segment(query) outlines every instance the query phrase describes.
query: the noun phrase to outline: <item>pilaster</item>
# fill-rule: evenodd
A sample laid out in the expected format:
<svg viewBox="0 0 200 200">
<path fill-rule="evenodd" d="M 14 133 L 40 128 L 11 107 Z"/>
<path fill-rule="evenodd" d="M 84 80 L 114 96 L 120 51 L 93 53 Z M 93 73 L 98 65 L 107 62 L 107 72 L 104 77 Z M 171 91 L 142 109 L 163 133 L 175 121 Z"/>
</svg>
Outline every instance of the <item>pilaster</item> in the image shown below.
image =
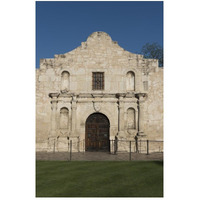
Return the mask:
<svg viewBox="0 0 200 200">
<path fill-rule="evenodd" d="M 72 118 L 71 121 L 72 119 L 71 125 L 72 123 L 71 130 L 71 136 L 75 136 L 76 134 L 76 117 L 77 103 L 77 95 L 73 95 L 72 98 L 72 103 L 71 101 L 72 106 L 71 104 L 72 114 Z"/>
<path fill-rule="evenodd" d="M 52 110 L 51 115 L 51 130 L 49 136 L 50 137 L 54 137 L 58 136 L 56 134 L 57 128 L 56 117 L 57 107 L 58 99 L 57 99 L 59 95 L 59 93 L 52 93 L 48 95 L 52 98 L 51 103 L 51 112 Z"/>
<path fill-rule="evenodd" d="M 147 97 L 148 96 L 144 93 L 139 93 L 138 96 L 138 100 L 139 98 L 138 103 L 138 136 L 145 136 L 144 129 L 144 103 Z"/>
<path fill-rule="evenodd" d="M 53 150 L 53 152 L 57 151 L 57 125 L 56 118 L 57 106 L 59 93 L 50 93 L 49 95 L 51 98 L 51 130 L 49 134 L 48 143 L 48 151 L 52 152 Z"/>
<path fill-rule="evenodd" d="M 125 95 L 121 94 L 119 95 L 118 96 L 118 100 L 119 98 L 118 103 L 118 137 L 124 137 L 124 96 Z"/>
</svg>

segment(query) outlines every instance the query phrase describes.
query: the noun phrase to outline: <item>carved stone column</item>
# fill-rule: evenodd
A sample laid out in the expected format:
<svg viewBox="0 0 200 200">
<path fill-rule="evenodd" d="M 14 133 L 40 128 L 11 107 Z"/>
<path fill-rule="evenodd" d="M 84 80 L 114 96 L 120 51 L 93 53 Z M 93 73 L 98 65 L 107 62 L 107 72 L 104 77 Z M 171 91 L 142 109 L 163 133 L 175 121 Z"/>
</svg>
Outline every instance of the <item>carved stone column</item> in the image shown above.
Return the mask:
<svg viewBox="0 0 200 200">
<path fill-rule="evenodd" d="M 48 151 L 52 151 L 55 152 L 57 148 L 56 146 L 57 142 L 56 139 L 57 141 L 57 125 L 56 118 L 57 102 L 58 102 L 57 98 L 59 95 L 59 93 L 52 93 L 48 95 L 52 98 L 51 103 L 51 111 L 52 109 L 51 116 L 51 130 L 49 134 L 49 141 L 48 145 L 49 147 Z"/>
<path fill-rule="evenodd" d="M 71 106 L 72 110 L 72 115 L 71 130 L 71 136 L 75 136 L 76 132 L 75 134 L 76 128 L 76 116 L 77 102 L 77 98 L 75 94 L 73 97 L 72 95 L 72 108 Z"/>
<path fill-rule="evenodd" d="M 76 112 L 77 108 L 77 96 L 75 93 L 72 97 L 71 106 L 71 132 L 69 136 L 69 141 L 73 142 L 72 143 L 72 152 L 78 152 L 80 147 L 79 145 L 78 147 L 79 143 L 79 136 L 77 135 L 78 133 L 76 131 L 76 126 L 77 116 Z"/>
<path fill-rule="evenodd" d="M 51 128 L 50 137 L 56 137 L 57 124 L 56 119 L 57 101 L 58 102 L 57 98 L 59 94 L 57 93 L 51 93 L 49 96 L 52 98 L 51 103 L 51 111 L 52 109 L 51 116 Z"/>
<path fill-rule="evenodd" d="M 124 105 L 123 96 L 121 95 L 119 96 L 118 107 L 118 135 L 119 137 L 123 137 L 124 135 Z"/>
<path fill-rule="evenodd" d="M 139 99 L 138 104 L 138 136 L 144 136 L 144 105 L 145 97 L 146 97 L 144 93 L 142 93 L 138 95 Z"/>
</svg>

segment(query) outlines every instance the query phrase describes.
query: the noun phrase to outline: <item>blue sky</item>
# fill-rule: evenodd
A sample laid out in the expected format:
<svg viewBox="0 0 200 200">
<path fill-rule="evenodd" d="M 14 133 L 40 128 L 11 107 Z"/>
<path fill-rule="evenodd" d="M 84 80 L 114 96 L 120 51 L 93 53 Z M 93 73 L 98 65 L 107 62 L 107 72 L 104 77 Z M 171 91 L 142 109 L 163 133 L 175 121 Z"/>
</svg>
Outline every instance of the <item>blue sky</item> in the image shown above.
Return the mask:
<svg viewBox="0 0 200 200">
<path fill-rule="evenodd" d="M 39 68 L 39 60 L 42 58 L 53 58 L 55 54 L 64 54 L 80 46 L 81 42 L 85 41 L 90 34 L 96 31 L 103 31 L 109 34 L 114 41 L 118 41 L 118 44 L 125 49 L 133 53 L 138 53 L 144 44 L 148 43 L 156 42 L 162 46 L 163 46 L 163 1 L 154 1 L 142 2 L 137 1 L 117 2 L 108 2 L 104 1 L 100 2 L 70 2 L 66 1 L 62 2 L 41 2 L 39 0 L 36 4 L 36 67 Z"/>
</svg>

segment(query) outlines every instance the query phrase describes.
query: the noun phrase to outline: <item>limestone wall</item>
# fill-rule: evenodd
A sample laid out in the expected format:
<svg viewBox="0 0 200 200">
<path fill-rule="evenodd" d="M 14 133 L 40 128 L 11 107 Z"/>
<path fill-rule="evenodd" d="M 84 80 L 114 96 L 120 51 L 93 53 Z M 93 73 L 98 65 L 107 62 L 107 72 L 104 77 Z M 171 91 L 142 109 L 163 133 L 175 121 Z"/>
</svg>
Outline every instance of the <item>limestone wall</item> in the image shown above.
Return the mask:
<svg viewBox="0 0 200 200">
<path fill-rule="evenodd" d="M 51 130 L 51 99 L 49 96 L 50 93 L 60 93 L 57 105 L 56 117 L 57 125 L 59 130 L 56 136 L 60 136 L 59 122 L 60 118 L 60 109 L 65 106 L 69 111 L 69 128 L 65 135 L 70 135 L 72 127 L 72 114 L 71 110 L 72 106 L 72 96 L 77 95 L 76 112 L 76 134 L 82 139 L 84 139 L 85 129 L 85 122 L 88 116 L 94 112 L 94 98 L 90 95 L 100 94 L 107 95 L 111 94 L 115 95 L 119 93 L 124 95 L 123 100 L 124 104 L 123 117 L 125 132 L 126 137 L 130 137 L 127 132 L 127 110 L 130 106 L 135 109 L 137 118 L 135 134 L 137 133 L 138 125 L 138 105 L 137 94 L 142 93 L 147 94 L 148 98 L 144 103 L 144 131 L 148 139 L 163 139 L 163 69 L 158 67 L 158 61 L 155 59 L 144 59 L 142 55 L 134 54 L 127 51 L 120 47 L 117 43 L 113 41 L 109 35 L 103 32 L 95 32 L 89 36 L 86 42 L 82 42 L 80 46 L 72 51 L 61 55 L 56 55 L 50 59 L 41 59 L 40 64 L 40 68 L 36 70 L 36 139 L 39 150 L 48 146 L 48 137 Z M 105 97 L 101 96 L 100 100 L 101 104 L 101 112 L 105 114 L 109 119 L 111 124 L 110 131 L 111 139 L 118 133 L 118 100 L 115 96 L 109 97 Z M 96 90 L 92 90 L 92 72 L 104 72 L 105 84 L 104 90 L 100 91 Z M 127 73 L 131 71 L 135 76 L 134 90 L 127 90 Z M 67 148 L 68 140 L 60 138 L 60 148 Z M 67 72 L 67 78 L 69 82 L 62 77 L 62 72 Z M 61 96 L 64 91 L 69 96 Z M 82 99 L 81 95 L 85 96 Z"/>
<path fill-rule="evenodd" d="M 158 68 L 155 72 L 151 72 L 149 73 L 148 82 L 148 96 L 147 101 L 145 104 L 145 111 L 144 109 L 145 117 L 144 115 L 145 130 L 144 130 L 147 135 L 148 139 L 153 140 L 163 140 L 163 68 Z"/>
</svg>

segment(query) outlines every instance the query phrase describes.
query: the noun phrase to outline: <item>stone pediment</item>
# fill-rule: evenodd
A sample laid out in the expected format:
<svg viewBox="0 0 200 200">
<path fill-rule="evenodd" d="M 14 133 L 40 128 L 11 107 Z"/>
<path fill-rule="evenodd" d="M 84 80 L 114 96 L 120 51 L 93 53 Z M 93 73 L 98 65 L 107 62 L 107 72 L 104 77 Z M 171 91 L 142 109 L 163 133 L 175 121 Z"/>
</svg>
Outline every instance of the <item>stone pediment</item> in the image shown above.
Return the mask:
<svg viewBox="0 0 200 200">
<path fill-rule="evenodd" d="M 92 57 L 92 62 L 95 64 L 100 65 L 106 63 L 107 67 L 109 63 L 113 63 L 112 59 L 113 60 L 116 60 L 116 64 L 117 63 L 117 59 L 120 58 L 122 62 L 123 59 L 127 60 L 137 60 L 137 56 L 142 56 L 140 55 L 134 54 L 125 50 L 121 47 L 119 46 L 117 42 L 112 40 L 112 39 L 107 33 L 98 31 L 93 33 L 88 37 L 86 41 L 81 43 L 81 46 L 80 46 L 73 50 L 64 54 L 56 55 L 55 56 L 55 65 L 58 61 L 60 65 L 60 63 L 64 62 L 68 65 L 72 65 L 75 63 L 87 63 L 88 66 L 89 59 Z"/>
<path fill-rule="evenodd" d="M 88 37 L 86 42 L 87 46 L 94 45 L 100 46 L 99 45 L 109 46 L 114 44 L 114 45 L 118 43 L 113 41 L 112 41 L 111 37 L 106 33 L 101 31 L 101 32 L 99 31 L 97 32 L 92 33 L 89 37 Z"/>
<path fill-rule="evenodd" d="M 148 64 L 148 68 L 151 65 L 154 69 L 157 65 L 157 60 L 153 59 L 143 59 L 143 55 L 137 54 L 132 53 L 120 47 L 116 41 L 113 41 L 109 34 L 101 31 L 98 31 L 93 33 L 87 38 L 85 42 L 82 42 L 80 46 L 69 52 L 63 54 L 55 55 L 53 59 L 42 59 L 40 65 L 41 69 L 55 68 L 59 68 L 78 69 L 82 68 L 97 69 L 101 70 L 102 68 L 105 69 L 121 68 L 123 66 L 130 67 L 128 68 L 136 70 L 142 68 Z"/>
<path fill-rule="evenodd" d="M 125 51 L 123 48 L 118 45 L 118 42 L 112 40 L 112 39 L 107 33 L 100 31 L 92 33 L 92 34 L 88 37 L 86 41 L 81 43 L 81 46 L 78 47 L 70 52 L 68 52 L 62 55 L 59 55 L 59 56 L 64 58 L 67 54 L 81 53 L 82 50 L 85 54 L 85 51 L 89 50 L 89 51 L 91 50 L 97 53 L 104 53 L 109 52 L 111 53 L 115 52 L 113 50 Z M 104 51 L 104 52 L 101 51 L 105 50 Z M 106 49 L 106 52 L 105 51 Z"/>
</svg>

